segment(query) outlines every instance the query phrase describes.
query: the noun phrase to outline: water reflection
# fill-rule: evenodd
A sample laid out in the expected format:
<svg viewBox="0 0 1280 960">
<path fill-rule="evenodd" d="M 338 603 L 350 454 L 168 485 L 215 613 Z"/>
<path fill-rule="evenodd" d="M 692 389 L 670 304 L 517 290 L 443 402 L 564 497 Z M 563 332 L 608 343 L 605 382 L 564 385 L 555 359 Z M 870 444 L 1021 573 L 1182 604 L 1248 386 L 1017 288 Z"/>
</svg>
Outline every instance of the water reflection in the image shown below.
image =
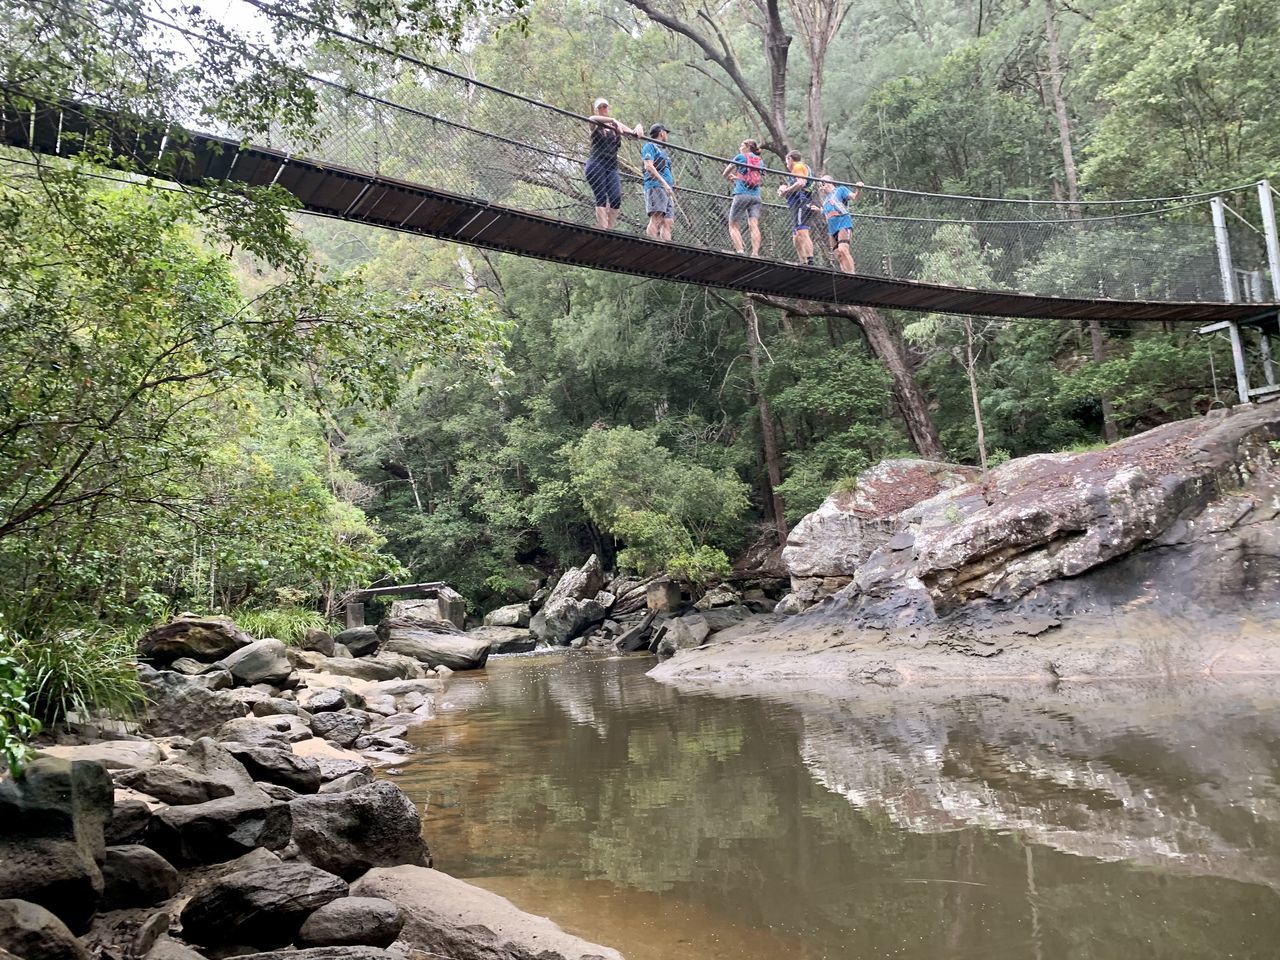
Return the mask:
<svg viewBox="0 0 1280 960">
<path fill-rule="evenodd" d="M 778 702 L 683 693 L 646 679 L 644 659 L 595 659 L 581 655 L 499 659 L 482 676 L 454 678 L 438 720 L 417 733 L 421 750 L 400 781 L 428 809 L 426 833 L 441 868 L 475 880 L 591 939 L 617 946 L 632 960 L 665 958 L 1026 957 L 1272 957 L 1280 931 L 1275 891 L 1280 889 L 1279 697 L 1177 696 L 1075 703 L 1061 698 L 1016 702 L 991 696 L 915 704 L 900 692 L 892 700 Z"/>
</svg>

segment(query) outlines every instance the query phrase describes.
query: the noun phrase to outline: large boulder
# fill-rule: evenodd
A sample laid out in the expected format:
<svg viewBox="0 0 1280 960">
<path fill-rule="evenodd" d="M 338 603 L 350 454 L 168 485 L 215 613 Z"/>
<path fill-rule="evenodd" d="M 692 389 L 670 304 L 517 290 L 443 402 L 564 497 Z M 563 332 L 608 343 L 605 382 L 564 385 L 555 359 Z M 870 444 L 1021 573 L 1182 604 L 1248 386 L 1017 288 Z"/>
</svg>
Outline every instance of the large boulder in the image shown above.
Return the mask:
<svg viewBox="0 0 1280 960">
<path fill-rule="evenodd" d="M 166 860 L 150 848 L 138 844 L 107 847 L 102 867 L 104 890 L 101 905 L 103 909 L 118 909 L 153 906 L 167 900 L 179 891 L 181 879 L 176 869 Z"/>
<path fill-rule="evenodd" d="M 597 557 L 593 553 L 581 567 L 570 568 L 560 579 L 537 614 L 531 619 L 530 626 L 533 635 L 540 640 L 563 645 L 592 623 L 603 621 L 607 610 L 596 598 L 604 586 L 604 574 Z"/>
<path fill-rule="evenodd" d="M 90 954 L 58 917 L 42 906 L 20 899 L 2 899 L 0 903 L 0 952 L 7 951 L 20 960 L 89 960 Z"/>
<path fill-rule="evenodd" d="M 361 626 L 346 629 L 334 637 L 335 644 L 343 646 L 350 652 L 353 657 L 364 657 L 375 653 L 381 640 L 374 626 Z"/>
<path fill-rule="evenodd" d="M 538 642 L 527 627 L 484 626 L 469 631 L 467 635 L 479 642 L 488 643 L 490 655 L 530 652 L 535 649 Z"/>
<path fill-rule="evenodd" d="M 349 885 L 339 877 L 304 863 L 283 863 L 238 872 L 213 879 L 200 888 L 183 909 L 181 915 L 184 938 L 206 946 L 232 945 L 283 946 L 293 941 L 307 916 L 324 905 L 347 895 Z"/>
<path fill-rule="evenodd" d="M 311 914 L 303 924 L 297 938 L 298 945 L 306 947 L 345 946 L 363 946 L 388 947 L 399 937 L 405 922 L 404 913 L 398 905 L 381 898 L 347 897 L 327 904 Z"/>
<path fill-rule="evenodd" d="M 310 628 L 305 631 L 303 635 L 298 641 L 297 645 L 301 650 L 316 652 L 328 657 L 334 656 L 335 650 L 335 641 L 332 635 L 326 630 L 315 628 Z"/>
<path fill-rule="evenodd" d="M 418 674 L 420 667 L 417 661 L 410 657 L 389 653 L 380 653 L 373 656 L 356 659 L 348 659 L 336 658 L 328 660 L 318 667 L 319 672 L 335 676 L 375 682 L 380 681 L 412 678 Z"/>
<path fill-rule="evenodd" d="M 289 841 L 292 824 L 290 804 L 272 799 L 255 789 L 248 792 L 199 804 L 165 808 L 154 815 L 148 829 L 147 844 L 171 861 L 178 864 L 223 862 L 243 855 L 261 847 L 271 850 L 282 849 Z"/>
<path fill-rule="evenodd" d="M 484 626 L 511 627 L 528 628 L 531 616 L 528 603 L 518 603 L 500 607 L 490 611 L 483 617 Z"/>
<path fill-rule="evenodd" d="M 421 822 L 416 806 L 396 785 L 387 781 L 380 781 L 340 793 L 303 797 L 291 802 L 292 820 L 292 838 L 302 857 L 314 865 L 346 878 L 355 878 L 372 867 L 402 864 L 427 865 L 431 862 L 428 848 L 421 836 Z"/>
<path fill-rule="evenodd" d="M 852 489 L 839 491 L 828 497 L 816 511 L 806 516 L 792 528 L 781 558 L 793 580 L 820 578 L 851 578 L 876 549 L 886 544 L 896 532 L 896 517 L 904 510 L 941 493 L 971 482 L 979 475 L 974 468 L 926 460 L 905 459 L 884 461 L 859 475 Z"/>
<path fill-rule="evenodd" d="M 286 654 L 286 647 L 279 639 L 262 639 L 237 650 L 222 660 L 219 665 L 229 671 L 238 685 L 247 686 L 266 683 L 277 687 L 288 679 L 293 667 Z"/>
<path fill-rule="evenodd" d="M 411 618 L 388 618 L 379 623 L 378 631 L 383 638 L 382 651 L 411 657 L 431 667 L 446 666 L 454 670 L 478 669 L 484 666 L 489 654 L 488 641 L 458 631 L 445 629 L 439 623 Z"/>
<path fill-rule="evenodd" d="M 315 735 L 344 747 L 351 746 L 363 733 L 368 724 L 364 717 L 345 711 L 319 713 L 312 717 L 311 728 Z"/>
<path fill-rule="evenodd" d="M 711 628 L 706 617 L 701 614 L 691 614 L 667 621 L 658 643 L 657 652 L 659 656 L 665 658 L 673 656 L 680 651 L 695 648 L 705 643 L 711 632 Z"/>
<path fill-rule="evenodd" d="M 171 805 L 195 804 L 233 795 L 252 788 L 252 779 L 242 764 L 231 754 L 210 738 L 204 737 L 191 744 L 177 759 L 124 773 L 117 777 L 117 783 Z"/>
<path fill-rule="evenodd" d="M 352 885 L 352 896 L 385 898 L 401 907 L 406 917 L 403 939 L 423 951 L 463 960 L 622 960 L 621 954 L 610 948 L 594 944 L 566 933 L 548 919 L 523 912 L 502 897 L 430 869 L 411 865 L 372 870 Z"/>
<path fill-rule="evenodd" d="M 55 745 L 39 747 L 39 754 L 69 761 L 79 760 L 97 763 L 109 770 L 135 769 L 156 764 L 165 760 L 165 753 L 160 745 L 151 740 L 113 740 L 80 745 Z"/>
<path fill-rule="evenodd" d="M 531 632 L 536 638 L 555 645 L 565 645 L 589 627 L 605 620 L 607 612 L 606 607 L 594 597 L 580 600 L 572 597 L 548 603 L 531 621 Z"/>
<path fill-rule="evenodd" d="M 245 716 L 249 709 L 248 705 L 235 699 L 223 691 L 210 689 L 197 678 L 192 678 L 168 671 L 157 671 L 143 666 L 140 673 L 144 693 L 149 702 L 143 721 L 143 731 L 153 736 L 174 736 L 197 737 L 205 734 L 232 719 Z"/>
<path fill-rule="evenodd" d="M 246 746 L 280 747 L 312 737 L 309 721 L 297 716 L 284 714 L 261 717 L 244 717 L 229 721 L 218 728 L 216 736 L 220 742 L 235 742 Z"/>
<path fill-rule="evenodd" d="M 101 897 L 103 882 L 100 865 L 105 853 L 104 828 L 111 815 L 115 789 L 104 767 L 92 762 L 42 758 L 30 762 L 19 777 L 0 782 L 0 898 L 20 898 L 48 908 L 76 934 L 85 931 Z"/>
<path fill-rule="evenodd" d="M 200 617 L 190 614 L 184 614 L 169 623 L 152 628 L 139 641 L 138 649 L 140 658 L 160 664 L 167 664 L 177 659 L 185 657 L 208 663 L 222 659 L 241 648 L 254 642 L 251 636 L 238 628 L 230 618 L 212 616 Z"/>
<path fill-rule="evenodd" d="M 319 765 L 312 759 L 295 755 L 289 748 L 246 745 L 231 741 L 225 745 L 228 753 L 240 763 L 255 782 L 280 785 L 303 795 L 318 792 L 322 780 Z"/>
</svg>

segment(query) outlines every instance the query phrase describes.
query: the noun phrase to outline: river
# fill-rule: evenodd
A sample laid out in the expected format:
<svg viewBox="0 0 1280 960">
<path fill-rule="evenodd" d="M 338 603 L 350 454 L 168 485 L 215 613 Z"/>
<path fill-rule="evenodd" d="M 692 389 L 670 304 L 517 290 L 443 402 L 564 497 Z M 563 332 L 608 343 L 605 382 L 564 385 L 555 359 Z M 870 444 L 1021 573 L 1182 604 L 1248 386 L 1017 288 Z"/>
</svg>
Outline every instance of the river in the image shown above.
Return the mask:
<svg viewBox="0 0 1280 960">
<path fill-rule="evenodd" d="M 1274 958 L 1280 949 L 1280 696 L 1263 687 L 1187 692 L 1094 691 L 1019 698 L 978 696 L 922 701 L 907 690 L 873 696 L 856 689 L 844 700 L 717 696 L 679 691 L 646 678 L 652 659 L 568 653 L 494 658 L 483 673 L 455 675 L 439 701 L 439 717 L 413 733 L 419 749 L 396 778 L 425 811 L 424 830 L 438 868 L 496 892 L 590 940 L 616 947 L 630 960 L 778 960 L 1014 958 Z"/>
</svg>

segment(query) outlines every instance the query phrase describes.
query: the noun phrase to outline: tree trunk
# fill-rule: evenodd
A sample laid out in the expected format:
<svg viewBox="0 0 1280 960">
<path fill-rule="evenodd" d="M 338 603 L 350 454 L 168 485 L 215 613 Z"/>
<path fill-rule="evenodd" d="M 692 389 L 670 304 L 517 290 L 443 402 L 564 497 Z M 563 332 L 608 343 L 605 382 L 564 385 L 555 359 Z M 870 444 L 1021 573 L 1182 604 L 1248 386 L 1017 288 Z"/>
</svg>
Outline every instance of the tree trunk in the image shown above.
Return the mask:
<svg viewBox="0 0 1280 960">
<path fill-rule="evenodd" d="M 974 349 L 974 337 L 972 319 L 966 315 L 964 319 L 966 338 L 966 353 L 965 366 L 970 389 L 971 401 L 974 414 L 981 471 L 985 482 L 988 469 L 987 451 L 985 441 L 985 432 L 976 377 L 976 359 Z"/>
<path fill-rule="evenodd" d="M 919 455 L 927 459 L 944 460 L 945 456 L 923 392 L 914 380 L 913 371 L 900 342 L 884 318 L 877 310 L 868 307 L 797 301 L 763 295 L 753 295 L 751 299 L 799 316 L 816 317 L 837 317 L 853 321 L 860 326 L 872 352 L 885 366 L 892 379 L 892 392 L 912 443 Z"/>
<path fill-rule="evenodd" d="M 945 460 L 945 454 L 930 414 L 925 396 L 914 379 L 913 372 L 900 344 L 887 323 L 877 310 L 866 307 L 852 307 L 853 311 L 864 332 L 875 355 L 884 363 L 892 378 L 894 399 L 902 416 L 913 446 L 922 457 L 935 460 Z"/>
<path fill-rule="evenodd" d="M 762 450 L 766 468 L 766 489 L 779 546 L 786 545 L 788 531 L 783 498 L 778 494 L 777 489 L 782 480 L 774 426 L 770 409 L 760 374 L 761 341 L 759 335 L 759 322 L 754 303 L 749 299 L 745 299 L 743 315 L 750 359 L 752 386 L 760 416 Z"/>
<path fill-rule="evenodd" d="M 1059 37 L 1057 29 L 1057 0 L 1045 0 L 1045 24 L 1047 51 L 1047 75 L 1050 99 L 1057 127 L 1063 162 L 1067 196 L 1072 216 L 1078 219 L 1081 215 L 1077 170 L 1074 156 L 1071 121 L 1063 91 L 1064 78 Z M 1104 392 L 1100 397 L 1103 417 L 1104 437 L 1108 443 L 1113 443 L 1119 438 L 1111 398 Z M 1093 361 L 1101 364 L 1105 359 L 1104 338 L 1101 326 L 1097 319 L 1090 319 L 1089 326 Z"/>
</svg>

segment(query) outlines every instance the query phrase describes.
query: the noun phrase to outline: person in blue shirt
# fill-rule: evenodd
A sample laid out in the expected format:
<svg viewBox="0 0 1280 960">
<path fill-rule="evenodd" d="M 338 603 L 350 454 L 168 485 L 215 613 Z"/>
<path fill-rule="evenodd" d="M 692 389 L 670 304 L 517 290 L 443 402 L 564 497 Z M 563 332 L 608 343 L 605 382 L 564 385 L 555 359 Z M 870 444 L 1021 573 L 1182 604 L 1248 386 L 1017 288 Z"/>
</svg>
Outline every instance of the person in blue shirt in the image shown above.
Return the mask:
<svg viewBox="0 0 1280 960">
<path fill-rule="evenodd" d="M 740 254 L 744 253 L 744 243 L 739 224 L 740 220 L 747 219 L 751 238 L 752 256 L 759 257 L 762 239 L 759 223 L 762 208 L 761 185 L 764 168 L 757 141 L 748 138 L 740 144 L 740 152 L 724 169 L 724 176 L 734 183 L 730 204 L 728 229 L 735 251 Z"/>
<path fill-rule="evenodd" d="M 823 200 L 820 210 L 826 220 L 831 246 L 841 270 L 851 274 L 856 272 L 856 266 L 850 247 L 852 231 L 852 218 L 849 207 L 859 198 L 863 184 L 859 181 L 852 192 L 846 185 L 836 185 L 831 175 L 824 175 L 819 185 Z"/>
<path fill-rule="evenodd" d="M 671 241 L 675 217 L 674 194 L 674 177 L 670 155 L 661 146 L 668 141 L 669 131 L 662 123 L 654 123 L 649 130 L 649 140 L 643 146 L 641 152 L 644 169 L 644 179 L 643 184 L 648 221 L 645 234 L 654 240 Z"/>
</svg>

